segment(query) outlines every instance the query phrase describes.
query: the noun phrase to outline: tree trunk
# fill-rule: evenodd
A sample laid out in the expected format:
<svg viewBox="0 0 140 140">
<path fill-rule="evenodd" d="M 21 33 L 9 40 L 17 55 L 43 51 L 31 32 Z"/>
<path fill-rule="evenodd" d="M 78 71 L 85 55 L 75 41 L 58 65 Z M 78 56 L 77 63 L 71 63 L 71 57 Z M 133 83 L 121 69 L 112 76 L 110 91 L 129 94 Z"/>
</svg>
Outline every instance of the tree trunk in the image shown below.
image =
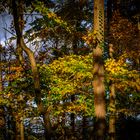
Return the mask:
<svg viewBox="0 0 140 140">
<path fill-rule="evenodd" d="M 114 81 L 110 81 L 110 95 L 109 102 L 110 100 L 109 105 L 109 112 L 110 116 L 109 119 L 109 139 L 111 140 L 115 140 L 115 135 L 116 131 L 115 127 L 116 119 L 116 111 L 115 96 L 116 96 L 115 93 L 115 83 L 112 82 Z M 109 44 L 109 54 L 110 58 L 113 58 L 113 53 L 114 53 L 113 49 L 113 45 L 111 44 Z"/>
<path fill-rule="evenodd" d="M 23 121 L 23 117 L 21 117 L 20 122 L 20 134 L 21 140 L 24 140 L 24 128 Z"/>
<path fill-rule="evenodd" d="M 104 140 L 105 138 L 106 121 L 105 120 L 106 111 L 105 100 L 105 94 L 104 77 L 104 65 L 102 55 L 103 55 L 104 37 L 104 0 L 95 0 L 94 3 L 94 32 L 98 33 L 97 34 L 96 39 L 96 46 L 94 46 L 93 51 L 93 59 L 94 63 L 93 72 L 94 79 L 93 80 L 94 98 L 95 118 L 96 117 L 94 136 L 94 140 Z"/>
<path fill-rule="evenodd" d="M 16 139 L 17 140 L 24 140 L 24 128 L 23 121 L 23 117 L 19 118 L 17 115 L 15 119 L 16 119 L 16 133 L 15 131 L 16 137 L 15 135 Z"/>
<path fill-rule="evenodd" d="M 42 113 L 43 111 L 43 107 L 41 99 L 41 95 L 40 84 L 39 74 L 36 62 L 34 55 L 34 54 L 26 45 L 23 38 L 22 31 L 23 33 L 23 28 L 21 24 L 25 23 L 24 22 L 23 15 L 23 6 L 24 4 L 22 0 L 19 0 L 18 6 L 17 3 L 14 1 L 16 0 L 12 0 L 12 7 L 14 20 L 14 24 L 16 32 L 17 38 L 17 47 L 21 49 L 19 50 L 23 50 L 19 52 L 22 53 L 22 51 L 26 51 L 24 52 L 28 55 L 31 66 L 32 74 L 34 83 L 35 99 L 38 106 L 39 112 Z M 20 9 L 19 7 L 20 5 Z"/>
<path fill-rule="evenodd" d="M 20 120 L 18 116 L 16 116 L 15 120 L 16 118 L 16 127 L 15 138 L 16 140 L 20 140 Z"/>
<path fill-rule="evenodd" d="M 45 139 L 47 140 L 51 140 L 52 136 L 52 125 L 51 127 L 50 117 L 48 112 L 46 112 L 43 116 L 44 123 L 45 131 Z"/>
<path fill-rule="evenodd" d="M 86 116 L 83 115 L 82 126 L 82 130 L 83 140 L 87 140 L 88 138 L 89 136 L 90 138 L 90 132 L 88 135 L 87 131 L 88 133 L 87 126 L 87 120 Z"/>
<path fill-rule="evenodd" d="M 116 113 L 115 99 L 115 87 L 114 83 L 111 83 L 110 88 L 110 96 L 109 111 L 110 115 L 109 122 L 109 139 L 111 140 L 115 140 L 115 130 L 116 116 L 115 111 Z"/>
<path fill-rule="evenodd" d="M 23 58 L 22 56 L 23 50 L 26 53 L 29 59 L 31 66 L 32 73 L 34 85 L 35 100 L 39 111 L 40 115 L 43 115 L 44 123 L 46 125 L 49 125 L 50 121 L 46 121 L 47 118 L 48 120 L 49 114 L 46 114 L 46 111 L 43 105 L 43 103 L 41 99 L 41 95 L 40 82 L 39 74 L 36 62 L 33 51 L 27 47 L 24 41 L 23 35 L 22 35 L 24 24 L 24 20 L 23 16 L 24 10 L 24 0 L 16 0 L 18 1 L 12 0 L 12 12 L 14 20 L 14 25 L 17 37 L 17 52 L 19 57 L 18 57 L 20 61 L 22 61 L 21 63 L 23 63 Z M 45 130 L 49 135 L 50 136 L 49 132 L 50 132 L 50 127 L 46 126 L 45 127 L 45 129 L 49 129 L 49 130 Z M 48 137 L 45 138 L 50 140 L 52 138 Z"/>
<path fill-rule="evenodd" d="M 116 121 L 116 116 L 115 111 L 116 113 L 115 98 L 115 83 L 112 81 L 110 81 L 110 85 L 109 86 L 110 91 L 109 106 L 109 129 L 108 128 L 109 138 L 110 140 L 114 140 L 116 139 L 115 135 L 116 131 L 115 125 Z M 115 2 L 112 0 L 108 0 L 107 5 L 107 10 L 108 28 L 107 34 L 109 35 L 110 29 L 110 22 L 112 18 L 112 11 L 113 9 L 112 4 Z M 110 48 L 108 48 L 109 52 L 109 57 L 113 59 L 114 58 L 113 53 L 114 55 L 113 44 L 109 43 L 108 47 Z M 116 9 L 116 6 L 115 7 Z"/>
<path fill-rule="evenodd" d="M 72 112 L 70 116 L 71 120 L 71 124 L 70 122 L 71 126 L 72 133 L 74 136 L 75 128 L 75 114 L 73 113 Z M 75 95 L 71 95 L 71 102 L 74 102 L 75 100 Z"/>
</svg>

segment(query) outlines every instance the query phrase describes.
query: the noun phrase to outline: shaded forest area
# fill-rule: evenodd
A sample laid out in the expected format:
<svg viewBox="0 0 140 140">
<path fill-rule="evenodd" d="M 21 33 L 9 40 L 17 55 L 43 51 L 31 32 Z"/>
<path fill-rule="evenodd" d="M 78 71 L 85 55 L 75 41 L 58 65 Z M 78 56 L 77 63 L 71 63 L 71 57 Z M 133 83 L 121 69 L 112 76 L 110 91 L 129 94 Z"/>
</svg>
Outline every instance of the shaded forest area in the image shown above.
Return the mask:
<svg viewBox="0 0 140 140">
<path fill-rule="evenodd" d="M 0 0 L 0 12 L 1 24 L 0 53 L 0 140 L 140 140 L 140 0 L 31 0 Z M 8 17 L 4 21 L 2 17 Z"/>
</svg>

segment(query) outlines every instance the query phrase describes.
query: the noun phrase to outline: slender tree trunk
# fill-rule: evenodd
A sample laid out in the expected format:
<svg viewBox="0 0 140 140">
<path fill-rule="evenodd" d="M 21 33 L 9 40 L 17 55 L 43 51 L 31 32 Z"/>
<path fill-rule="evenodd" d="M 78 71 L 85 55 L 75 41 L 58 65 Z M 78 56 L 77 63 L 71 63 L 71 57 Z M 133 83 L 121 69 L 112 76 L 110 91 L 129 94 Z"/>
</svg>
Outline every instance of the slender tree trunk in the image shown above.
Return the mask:
<svg viewBox="0 0 140 140">
<path fill-rule="evenodd" d="M 111 140 L 115 140 L 115 135 L 116 131 L 115 130 L 116 116 L 115 111 L 116 113 L 115 99 L 115 87 L 114 83 L 111 83 L 110 88 L 110 96 L 109 111 L 110 115 L 109 122 L 109 139 Z"/>
<path fill-rule="evenodd" d="M 16 133 L 15 139 L 18 140 L 24 140 L 24 128 L 23 121 L 23 117 L 19 118 L 17 115 L 16 120 L 16 130 L 15 135 Z"/>
<path fill-rule="evenodd" d="M 45 131 L 45 139 L 47 140 L 51 140 L 52 136 L 52 128 L 49 114 L 47 111 L 43 116 L 44 123 Z"/>
<path fill-rule="evenodd" d="M 110 113 L 109 118 L 109 128 L 108 132 L 109 134 L 109 138 L 110 140 L 114 140 L 117 138 L 115 137 L 116 131 L 115 125 L 116 121 L 116 113 L 115 98 L 115 83 L 112 81 L 110 81 L 110 85 L 109 86 L 110 91 L 109 106 L 109 115 Z M 107 5 L 107 12 L 108 24 L 107 22 L 108 26 L 108 32 L 107 32 L 109 36 L 110 28 L 110 21 L 112 17 L 112 12 L 113 8 L 112 6 L 113 2 L 112 0 L 108 0 Z M 113 59 L 114 58 L 113 53 L 114 55 L 113 44 L 109 43 L 108 48 L 109 46 L 109 57 Z"/>
<path fill-rule="evenodd" d="M 73 113 L 72 112 L 70 117 L 71 119 L 71 125 L 72 133 L 74 136 L 75 128 L 75 114 Z M 71 102 L 74 102 L 75 100 L 75 95 L 71 95 Z"/>
<path fill-rule="evenodd" d="M 22 51 L 20 51 L 20 54 L 17 55 L 21 55 L 21 54 L 23 50 L 28 55 L 31 66 L 32 74 L 34 82 L 35 94 L 36 102 L 39 108 L 40 113 L 41 112 L 43 111 L 41 99 L 40 81 L 39 77 L 39 73 L 37 67 L 36 61 L 34 55 L 34 54 L 26 45 L 23 38 L 22 31 L 23 33 L 24 19 L 23 20 L 24 7 L 23 9 L 24 4 L 23 0 L 16 0 L 18 1 L 12 0 L 12 6 L 14 22 L 15 29 L 17 37 L 17 48 Z"/>
<path fill-rule="evenodd" d="M 88 135 L 87 131 L 88 133 L 87 128 L 87 117 L 85 116 L 83 116 L 82 125 L 82 130 L 83 140 L 87 140 L 89 136 L 90 139 L 90 132 Z"/>
<path fill-rule="evenodd" d="M 12 1 L 13 14 L 14 20 L 14 24 L 16 32 L 17 38 L 17 47 L 18 51 L 17 52 L 20 57 L 22 57 L 22 56 L 21 52 L 22 53 L 24 50 L 27 55 L 28 55 L 31 66 L 32 74 L 34 82 L 34 86 L 35 96 L 36 102 L 39 108 L 39 111 L 43 112 L 42 111 L 42 107 L 43 107 L 41 103 L 42 103 L 41 100 L 41 95 L 40 84 L 39 73 L 38 71 L 36 62 L 33 51 L 28 48 L 25 43 L 23 37 L 22 33 L 23 31 L 24 21 L 23 16 L 23 12 L 24 8 L 23 7 L 24 3 L 23 0 L 19 0 L 18 2 L 19 2 L 17 6 L 17 3 L 13 0 Z M 23 60 L 22 58 L 21 60 Z M 18 8 L 19 7 L 21 8 Z"/>
<path fill-rule="evenodd" d="M 15 138 L 16 140 L 20 140 L 20 119 L 17 117 L 19 116 L 15 117 L 16 121 L 16 127 Z"/>
<path fill-rule="evenodd" d="M 41 95 L 40 82 L 39 74 L 36 62 L 33 51 L 27 47 L 24 41 L 23 35 L 22 34 L 24 26 L 24 20 L 23 16 L 24 10 L 24 0 L 16 0 L 18 1 L 12 0 L 12 12 L 14 20 L 14 25 L 17 37 L 17 52 L 19 57 L 18 57 L 21 62 L 22 60 L 21 64 L 23 63 L 23 59 L 22 55 L 23 51 L 26 53 L 29 59 L 31 66 L 32 73 L 34 85 L 35 100 L 38 108 L 39 113 L 44 116 L 43 117 L 45 126 L 46 124 L 45 129 L 49 129 L 49 130 L 45 130 L 50 134 L 50 127 L 48 128 L 48 126 L 50 122 L 46 121 L 47 118 L 48 120 L 49 114 L 46 114 L 46 110 L 43 105 L 43 103 L 41 99 Z M 47 140 L 48 140 L 52 139 L 50 137 L 46 137 Z"/>
<path fill-rule="evenodd" d="M 23 121 L 23 117 L 21 117 L 20 120 L 20 134 L 21 140 L 24 140 L 24 128 Z"/>
<path fill-rule="evenodd" d="M 105 98 L 105 94 L 104 77 L 104 65 L 102 55 L 103 55 L 104 37 L 104 0 L 95 0 L 94 3 L 94 32 L 98 33 L 97 34 L 96 39 L 96 46 L 94 46 L 93 51 L 93 59 L 94 63 L 93 74 L 94 78 L 93 82 L 94 96 L 94 101 L 95 115 L 96 119 L 95 126 L 94 140 L 104 140 L 105 138 L 106 120 L 105 122 L 106 116 L 105 118 L 106 113 Z"/>
<path fill-rule="evenodd" d="M 109 115 L 110 113 L 109 122 L 109 139 L 111 140 L 115 140 L 115 135 L 116 131 L 115 127 L 116 119 L 116 109 L 115 98 L 116 100 L 115 95 L 116 97 L 115 92 L 115 83 L 112 82 L 114 81 L 110 81 L 110 95 L 109 102 L 110 100 L 109 105 Z M 113 45 L 111 44 L 109 44 L 109 54 L 110 58 L 113 58 L 113 53 L 114 53 L 113 49 Z"/>
</svg>

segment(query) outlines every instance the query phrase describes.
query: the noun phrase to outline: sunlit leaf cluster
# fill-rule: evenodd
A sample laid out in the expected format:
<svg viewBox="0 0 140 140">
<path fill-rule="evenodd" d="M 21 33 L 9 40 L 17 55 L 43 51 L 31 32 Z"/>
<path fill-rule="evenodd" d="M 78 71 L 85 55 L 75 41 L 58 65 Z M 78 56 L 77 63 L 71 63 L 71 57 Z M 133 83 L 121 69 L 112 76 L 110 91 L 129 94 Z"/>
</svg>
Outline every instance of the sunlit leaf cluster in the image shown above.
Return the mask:
<svg viewBox="0 0 140 140">
<path fill-rule="evenodd" d="M 70 56 L 66 56 L 57 60 L 53 61 L 51 64 L 47 65 L 45 64 L 40 67 L 40 71 L 42 76 L 45 82 L 45 78 L 49 79 L 44 75 L 50 75 L 50 80 L 48 84 L 48 92 L 46 93 L 46 97 L 49 101 L 49 104 L 51 101 L 53 105 L 56 110 L 57 113 L 68 112 L 72 112 L 74 113 L 83 111 L 87 113 L 89 115 L 93 113 L 93 101 L 92 103 L 93 96 L 92 98 L 93 94 L 91 96 L 92 91 L 92 87 L 91 85 L 92 79 L 93 77 L 91 72 L 92 70 L 92 60 L 89 55 L 85 56 L 71 55 Z M 75 96 L 75 100 L 74 102 L 70 102 L 70 98 L 74 95 Z"/>
<path fill-rule="evenodd" d="M 66 29 L 66 31 L 71 32 L 71 28 L 70 27 L 67 23 L 67 22 L 63 20 L 60 16 L 57 16 L 57 14 L 48 8 L 46 7 L 45 6 L 43 2 L 36 1 L 38 2 L 34 3 L 35 10 L 40 13 L 41 13 L 41 15 L 45 18 L 41 20 L 45 20 L 49 23 L 50 27 L 59 26 L 60 26 Z M 47 28 L 46 26 L 46 30 L 47 32 Z M 49 31 L 49 26 L 48 29 Z"/>
<path fill-rule="evenodd" d="M 126 90 L 131 87 L 134 91 L 135 90 L 139 91 L 140 89 L 140 76 L 138 71 L 136 70 L 132 70 L 130 69 L 131 65 L 131 61 L 130 63 L 128 59 L 127 60 L 127 55 L 125 54 L 121 56 L 118 60 L 112 59 L 111 58 L 106 60 L 105 67 L 107 74 L 107 80 L 111 80 L 114 81 L 115 84 L 117 89 L 121 90 L 122 91 Z"/>
</svg>

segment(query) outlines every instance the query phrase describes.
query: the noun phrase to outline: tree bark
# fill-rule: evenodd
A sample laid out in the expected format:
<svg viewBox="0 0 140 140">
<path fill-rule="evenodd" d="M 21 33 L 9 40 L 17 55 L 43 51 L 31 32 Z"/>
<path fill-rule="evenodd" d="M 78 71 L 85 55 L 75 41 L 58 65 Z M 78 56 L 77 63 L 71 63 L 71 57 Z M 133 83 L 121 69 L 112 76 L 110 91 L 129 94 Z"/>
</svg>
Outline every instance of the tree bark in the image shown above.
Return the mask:
<svg viewBox="0 0 140 140">
<path fill-rule="evenodd" d="M 70 125 L 71 125 L 72 134 L 74 135 L 75 131 L 75 114 L 73 113 L 71 113 L 70 117 L 71 121 Z M 75 100 L 75 95 L 71 95 L 71 102 L 74 102 Z"/>
<path fill-rule="evenodd" d="M 87 140 L 89 136 L 90 139 L 90 132 L 88 135 L 87 131 L 88 133 L 87 128 L 87 117 L 83 115 L 82 122 L 82 130 L 83 140 Z"/>
<path fill-rule="evenodd" d="M 37 105 L 41 105 L 41 95 L 40 84 L 39 73 L 38 71 L 36 62 L 33 51 L 27 47 L 24 41 L 22 33 L 23 32 L 23 28 L 24 24 L 23 26 L 24 21 L 23 16 L 24 11 L 23 4 L 24 6 L 23 0 L 18 0 L 18 5 L 15 0 L 12 0 L 12 6 L 14 22 L 15 29 L 17 37 L 17 47 L 20 53 L 19 55 L 21 55 L 21 54 L 24 50 L 27 55 L 28 55 L 31 66 L 32 74 L 34 82 L 35 94 Z"/>
<path fill-rule="evenodd" d="M 24 140 L 24 128 L 23 121 L 23 117 L 21 117 L 20 120 L 20 134 L 21 140 Z"/>
<path fill-rule="evenodd" d="M 23 121 L 23 117 L 16 116 L 15 118 L 16 122 L 16 126 L 15 139 L 17 140 L 21 139 L 19 140 L 24 140 L 24 128 Z"/>
<path fill-rule="evenodd" d="M 26 53 L 29 59 L 31 67 L 33 79 L 34 85 L 35 100 L 39 111 L 40 115 L 43 115 L 44 123 L 46 125 L 51 122 L 46 121 L 47 118 L 48 120 L 49 114 L 46 114 L 46 112 L 45 108 L 41 99 L 42 95 L 41 96 L 40 81 L 39 74 L 36 62 L 33 51 L 29 48 L 27 46 L 24 41 L 23 34 L 22 34 L 24 26 L 24 20 L 23 16 L 24 12 L 24 0 L 16 0 L 18 1 L 12 0 L 12 12 L 14 20 L 14 25 L 17 37 L 17 51 L 19 60 L 23 62 L 23 58 L 22 56 L 23 50 Z M 50 133 L 50 126 L 49 129 L 45 131 Z M 46 137 L 46 139 L 50 140 L 50 137 Z M 47 126 L 45 126 L 45 130 L 46 129 L 48 129 L 48 128 Z"/>
<path fill-rule="evenodd" d="M 20 139 L 20 120 L 18 116 L 15 117 L 16 125 L 16 130 L 15 135 L 15 139 L 18 140 Z"/>
<path fill-rule="evenodd" d="M 44 123 L 45 131 L 45 139 L 47 140 L 51 140 L 52 136 L 52 128 L 49 114 L 47 111 L 43 116 Z"/>
<path fill-rule="evenodd" d="M 116 130 L 115 130 L 116 116 L 115 111 L 116 113 L 115 99 L 115 84 L 113 83 L 111 83 L 110 88 L 110 96 L 109 111 L 110 115 L 109 122 L 109 139 L 111 140 L 115 140 L 115 136 Z"/>
<path fill-rule="evenodd" d="M 116 131 L 115 127 L 116 119 L 116 106 L 115 101 L 116 97 L 115 92 L 115 83 L 112 81 L 110 81 L 110 91 L 109 106 L 109 115 L 110 113 L 109 122 L 109 132 L 108 130 L 109 134 L 109 139 L 111 140 L 115 140 L 115 135 Z M 113 45 L 111 44 L 109 44 L 109 54 L 110 58 L 113 58 L 113 52 L 114 54 Z"/>
<path fill-rule="evenodd" d="M 96 119 L 94 132 L 94 140 L 104 140 L 105 138 L 106 120 L 105 122 L 106 116 L 106 111 L 105 98 L 105 94 L 104 77 L 104 65 L 102 55 L 103 55 L 104 37 L 104 0 L 95 0 L 94 3 L 94 34 L 96 31 L 96 46 L 94 46 L 93 51 L 93 59 L 94 63 L 93 70 L 93 77 L 94 77 L 93 81 L 94 97 L 94 101 L 95 115 Z"/>
</svg>

